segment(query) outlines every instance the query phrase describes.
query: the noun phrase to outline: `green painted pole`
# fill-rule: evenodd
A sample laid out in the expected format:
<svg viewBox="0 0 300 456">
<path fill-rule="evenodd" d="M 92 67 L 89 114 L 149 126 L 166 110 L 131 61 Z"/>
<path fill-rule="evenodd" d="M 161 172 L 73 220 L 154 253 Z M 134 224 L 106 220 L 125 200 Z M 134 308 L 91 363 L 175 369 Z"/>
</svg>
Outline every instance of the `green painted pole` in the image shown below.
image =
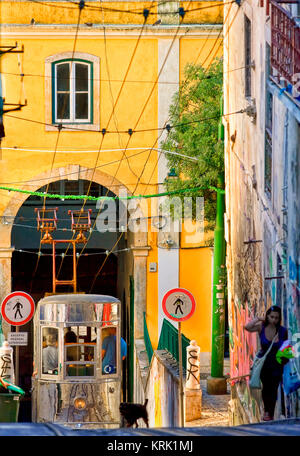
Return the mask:
<svg viewBox="0 0 300 456">
<path fill-rule="evenodd" d="M 214 233 L 214 250 L 213 273 L 213 294 L 212 317 L 212 344 L 211 367 L 211 377 L 223 377 L 225 326 L 225 313 L 224 284 L 225 262 L 225 250 L 224 227 L 224 221 L 225 199 L 224 195 L 218 192 L 217 197 L 217 208 L 216 225 Z M 224 176 L 220 175 L 218 179 L 218 185 L 220 188 L 224 188 Z"/>
<path fill-rule="evenodd" d="M 225 324 L 225 301 L 224 296 L 225 292 L 224 288 L 225 268 L 225 248 L 224 225 L 225 199 L 225 195 L 218 191 L 217 196 L 217 205 L 216 224 L 214 234 L 214 249 L 213 272 L 213 292 L 212 315 L 212 343 L 211 366 L 211 377 L 215 378 L 219 378 L 223 377 L 224 354 Z M 218 133 L 219 142 L 224 140 L 224 128 L 221 117 L 219 124 Z M 224 172 L 218 176 L 218 188 L 224 189 Z M 223 116 L 223 96 L 221 100 L 220 112 Z"/>
</svg>

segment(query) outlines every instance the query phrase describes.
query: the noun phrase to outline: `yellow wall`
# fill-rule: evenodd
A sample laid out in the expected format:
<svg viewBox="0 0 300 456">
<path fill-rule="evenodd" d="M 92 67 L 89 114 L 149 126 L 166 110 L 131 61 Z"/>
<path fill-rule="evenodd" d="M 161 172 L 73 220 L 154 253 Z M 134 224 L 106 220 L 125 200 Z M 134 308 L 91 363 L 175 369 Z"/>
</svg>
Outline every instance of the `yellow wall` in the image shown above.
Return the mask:
<svg viewBox="0 0 300 456">
<path fill-rule="evenodd" d="M 196 340 L 202 352 L 209 352 L 211 349 L 211 298 L 212 276 L 212 249 L 208 247 L 198 249 L 180 250 L 180 287 L 187 289 L 193 294 L 196 302 L 196 308 L 192 317 L 186 321 L 182 322 L 182 331 L 184 335 L 190 339 Z"/>
<path fill-rule="evenodd" d="M 44 62 L 47 57 L 60 52 L 72 50 L 73 39 L 55 40 L 44 40 L 41 46 L 40 40 L 18 39 L 18 45 L 24 44 L 25 53 L 19 57 L 22 63 L 22 71 L 26 74 L 33 74 L 38 76 L 25 76 L 24 81 L 24 89 L 21 101 L 26 97 L 27 105 L 19 112 L 5 116 L 5 130 L 6 136 L 3 141 L 2 164 L 0 174 L 2 182 L 6 182 L 31 179 L 36 175 L 50 168 L 53 158 L 51 153 L 6 151 L 5 147 L 12 147 L 54 150 L 58 140 L 58 150 L 93 150 L 115 148 L 120 148 L 120 143 L 131 148 L 153 146 L 156 138 L 156 131 L 133 134 L 130 141 L 128 133 L 114 134 L 107 134 L 102 143 L 102 134 L 95 132 L 75 131 L 64 131 L 58 136 L 57 131 L 46 131 L 44 125 L 15 119 L 15 117 L 45 122 L 45 87 L 43 75 L 45 71 Z M 119 130 L 126 130 L 135 126 L 145 103 L 153 87 L 153 83 L 126 83 L 122 91 L 115 112 Z M 157 63 L 157 43 L 153 40 L 144 40 L 140 44 L 134 59 L 134 64 L 128 76 L 130 80 L 154 81 L 156 77 Z M 122 40 L 108 40 L 109 63 L 111 79 L 122 80 L 127 69 L 136 39 Z M 18 72 L 17 54 L 6 54 L 2 59 L 2 71 L 4 75 L 6 102 L 19 103 L 22 87 L 20 77 L 7 74 Z M 117 131 L 113 118 L 108 126 L 108 120 L 112 110 L 112 100 L 108 82 L 100 81 L 100 128 Z M 87 52 L 100 56 L 100 79 L 108 79 L 103 41 L 90 39 L 77 42 L 76 51 Z M 75 163 L 92 169 L 95 165 L 96 153 L 67 155 L 56 153 L 53 169 L 63 166 L 67 163 Z M 138 124 L 137 129 L 149 128 L 157 126 L 157 85 Z M 136 178 L 124 160 L 118 172 L 117 178 L 128 185 L 129 190 L 134 190 Z M 100 154 L 97 166 L 120 159 L 122 155 L 120 151 Z M 131 162 L 131 167 L 134 173 L 140 175 L 147 153 L 136 156 Z M 156 154 L 153 153 L 140 183 L 148 183 L 153 168 L 156 161 Z M 113 176 L 117 169 L 117 163 L 100 168 L 103 172 Z M 122 82 L 111 82 L 112 96 L 116 99 Z M 137 192 L 143 193 L 144 185 L 139 185 Z M 128 150 L 127 156 L 138 152 Z M 156 182 L 155 172 L 151 182 Z M 144 68 L 142 76 L 140 67 Z M 21 132 L 16 136 L 16 131 Z"/>
<path fill-rule="evenodd" d="M 45 4 L 22 1 L 1 0 L 0 4 L 1 22 L 4 24 L 30 24 L 31 19 L 34 18 L 37 24 L 77 24 L 79 12 L 79 7 L 69 2 L 45 2 Z M 102 24 L 103 22 L 107 24 L 142 24 L 145 17 L 141 14 L 146 7 L 151 13 L 147 20 L 147 24 L 153 24 L 157 19 L 157 3 L 152 1 L 136 2 L 132 1 L 122 2 L 104 2 L 99 3 L 95 2 L 85 2 L 85 6 L 81 11 L 81 23 L 90 22 L 97 24 Z M 222 23 L 223 13 L 223 8 L 219 1 L 215 2 L 192 2 L 187 1 L 185 2 L 180 2 L 180 6 L 189 11 L 184 18 L 183 23 Z M 213 7 L 214 3 L 219 5 Z"/>
<path fill-rule="evenodd" d="M 63 3 L 50 2 L 46 5 L 30 2 L 17 2 L 3 0 L 0 4 L 1 21 L 4 25 L 0 39 L 2 45 L 13 45 L 18 41 L 18 49 L 24 46 L 24 54 L 6 54 L 1 57 L 1 70 L 6 102 L 15 103 L 27 101 L 27 105 L 20 111 L 4 116 L 5 136 L 2 142 L 2 157 L 0 163 L 0 182 L 14 182 L 14 186 L 37 190 L 44 181 L 34 182 L 26 186 L 20 182 L 35 178 L 44 172 L 74 164 L 89 168 L 101 165 L 101 172 L 123 184 L 131 191 L 136 187 L 137 177 L 143 172 L 135 194 L 152 193 L 157 191 L 157 167 L 153 174 L 157 160 L 157 152 L 152 153 L 145 169 L 144 165 L 148 153 L 138 155 L 130 161 L 131 169 L 125 159 L 118 170 L 118 163 L 105 165 L 122 157 L 122 151 L 101 152 L 96 163 L 96 153 L 78 154 L 61 154 L 58 150 L 94 150 L 126 147 L 131 148 L 156 147 L 157 130 L 133 134 L 130 139 L 128 133 L 106 134 L 103 141 L 100 132 L 70 131 L 48 131 L 43 124 L 25 121 L 20 119 L 31 119 L 41 123 L 45 122 L 45 59 L 54 54 L 73 50 L 76 28 L 68 29 L 67 34 L 63 35 L 63 28 L 49 26 L 45 32 L 35 26 L 28 25 L 33 17 L 38 24 L 76 24 L 78 17 L 78 8 Z M 107 124 L 112 108 L 112 98 L 116 100 L 137 41 L 138 32 L 133 36 L 127 31 L 120 28 L 112 37 L 108 34 L 105 47 L 103 36 L 93 36 L 92 28 L 86 27 L 84 36 L 78 35 L 76 43 L 76 52 L 89 53 L 100 57 L 100 128 L 125 130 L 129 128 L 146 129 L 156 128 L 158 124 L 158 86 L 154 84 L 158 74 L 158 41 L 160 36 L 148 31 L 140 40 L 127 80 L 140 82 L 126 82 L 121 93 L 115 112 L 116 124 L 113 120 Z M 195 296 L 197 305 L 195 315 L 182 325 L 184 334 L 191 339 L 196 339 L 203 351 L 210 351 L 211 315 L 211 262 L 212 256 L 210 248 L 180 250 L 180 272 L 179 285 L 191 291 Z M 199 63 L 211 53 L 206 66 L 217 50 L 217 55 L 221 54 L 220 37 L 217 43 L 209 30 L 206 36 L 202 30 L 192 38 L 184 37 L 180 38 L 180 78 L 183 79 L 184 66 L 189 62 L 193 62 L 202 48 Z M 147 272 L 147 322 L 153 348 L 157 347 L 157 324 L 158 274 Z M 142 16 L 104 11 L 103 15 L 85 7 L 81 15 L 81 23 L 90 22 L 101 24 L 103 20 L 111 24 L 130 24 L 141 23 Z M 221 23 L 223 9 L 219 6 L 185 15 L 185 22 L 198 23 Z M 151 6 L 151 2 L 108 2 L 104 7 L 133 10 Z M 151 247 L 147 261 L 147 271 L 149 271 L 149 262 L 158 262 L 157 237 L 156 233 L 149 233 L 148 242 Z M 5 211 L 11 199 L 17 199 L 19 195 L 0 191 L 0 215 Z M 7 150 L 8 147 L 48 150 L 58 149 L 56 155 L 45 152 Z M 189 9 L 207 7 L 215 2 L 191 2 Z M 1 238 L 0 246 L 8 246 L 8 239 Z M 170 38 L 174 32 L 165 32 L 165 37 Z M 157 16 L 151 16 L 149 23 L 155 22 Z M 128 157 L 138 152 L 127 150 Z M 144 106 L 152 90 L 151 96 L 143 112 Z M 26 75 L 21 83 L 20 72 Z M 93 2 L 89 5 L 95 7 L 101 4 Z M 109 62 L 109 73 L 107 68 L 106 51 Z M 185 8 L 189 2 L 181 2 Z M 69 8 L 54 8 L 61 5 Z M 107 82 L 110 75 L 111 85 Z"/>
</svg>

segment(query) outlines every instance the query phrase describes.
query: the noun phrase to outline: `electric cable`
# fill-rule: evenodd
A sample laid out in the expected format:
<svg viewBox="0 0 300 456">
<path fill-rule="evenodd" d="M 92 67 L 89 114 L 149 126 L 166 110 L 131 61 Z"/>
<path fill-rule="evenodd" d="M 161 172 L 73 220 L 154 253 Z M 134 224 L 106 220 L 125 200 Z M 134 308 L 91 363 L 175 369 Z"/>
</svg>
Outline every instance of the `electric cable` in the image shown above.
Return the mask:
<svg viewBox="0 0 300 456">
<path fill-rule="evenodd" d="M 94 285 L 96 279 L 100 273 L 103 268 L 104 265 L 107 260 L 107 259 L 109 255 L 108 255 L 106 259 L 104 261 L 97 273 L 91 287 L 90 291 L 91 291 Z M 123 235 L 123 233 L 121 233 L 121 234 L 118 240 L 117 240 L 115 245 L 117 245 L 117 244 Z M 217 53 L 219 48 L 217 48 L 216 53 Z M 239 111 L 242 112 L 243 112 L 243 110 Z M 113 250 L 115 246 L 114 246 L 112 250 Z M 217 38 L 216 43 L 218 40 Z M 214 47 L 213 45 L 213 47 L 212 50 Z M 211 53 L 210 51 L 210 53 L 209 56 Z M 227 16 L 228 18 L 228 15 Z"/>
<path fill-rule="evenodd" d="M 162 72 L 174 43 L 179 31 L 181 23 L 184 19 L 184 10 L 180 17 L 179 26 L 178 24 L 177 30 L 170 45 L 158 75 L 155 82 L 157 82 Z M 91 286 L 90 291 L 91 292 L 97 279 L 103 268 L 109 256 L 113 251 L 115 247 L 119 242 L 123 236 L 125 232 L 121 232 L 121 233 L 115 244 L 105 259 L 95 275 L 94 279 Z M 136 123 L 134 129 L 137 126 L 142 116 L 151 97 L 155 87 L 157 83 L 155 83 L 148 97 L 140 115 Z M 151 151 L 150 151 L 141 174 L 140 173 L 140 178 L 141 178 L 149 159 L 150 159 Z M 126 146 L 127 148 L 131 138 L 131 134 Z M 139 180 L 138 181 L 135 188 L 133 194 L 138 186 Z M 157 129 L 163 131 L 165 129 Z M 153 143 L 156 144 L 157 140 Z M 188 6 L 190 5 L 191 1 L 190 1 Z"/>
<path fill-rule="evenodd" d="M 78 3 L 79 10 L 76 30 L 73 45 L 72 55 L 71 62 L 72 62 L 74 57 L 79 30 L 79 26 L 81 17 L 81 13 L 86 3 L 82 0 Z M 37 261 L 35 266 L 30 285 L 30 293 L 31 293 L 34 280 L 38 267 L 39 263 L 41 247 L 42 243 L 42 232 L 41 230 L 40 238 L 40 242 Z M 51 165 L 50 174 L 51 176 L 54 164 L 59 140 L 61 131 L 60 124 L 58 127 L 58 131 L 55 148 Z M 66 96 L 64 100 L 62 112 L 63 113 L 62 117 L 63 119 L 66 108 Z M 46 196 L 44 197 L 42 213 L 45 214 L 46 202 Z M 46 191 L 45 193 L 47 194 L 49 188 L 50 180 L 47 184 Z M 70 72 L 70 79 L 73 70 L 73 66 L 71 63 Z"/>
<path fill-rule="evenodd" d="M 105 134 L 108 127 L 113 116 L 118 102 L 124 86 L 126 80 L 128 75 L 133 61 L 145 27 L 149 14 L 149 10 L 145 8 L 143 14 L 144 16 L 144 23 L 137 40 L 130 60 L 122 83 L 117 96 L 116 100 L 113 105 L 112 111 L 108 120 L 106 129 L 103 129 L 102 138 L 100 143 L 98 152 L 93 171 L 89 186 L 88 195 L 92 184 L 93 178 L 98 161 L 104 139 Z M 121 164 L 121 160 L 114 175 L 112 182 L 114 182 L 116 176 Z M 63 261 L 63 257 L 58 271 L 57 277 L 58 277 L 62 267 Z M 124 149 L 122 157 L 126 156 L 126 149 Z M 65 254 L 69 250 L 70 244 L 68 244 Z M 82 207 L 81 210 L 82 212 L 85 205 L 85 201 Z M 84 245 L 81 251 L 82 252 L 88 241 Z M 108 195 L 109 190 L 108 188 L 107 193 Z M 99 213 L 101 209 L 101 205 L 99 211 Z M 153 3 L 154 0 L 152 0 L 152 5 Z M 78 258 L 80 258 L 80 253 Z M 126 158 L 128 163 L 127 156 Z"/>
<path fill-rule="evenodd" d="M 120 13 L 138 15 L 142 15 L 144 10 L 124 10 L 120 9 L 101 6 L 98 7 L 87 4 L 86 6 L 88 10 L 93 11 L 103 11 Z M 75 5 L 73 6 L 61 5 L 57 5 L 38 0 L 27 0 L 33 3 L 40 4 L 47 7 L 51 7 L 64 9 L 75 10 L 76 6 L 80 6 L 80 2 L 67 2 Z M 189 9 L 186 10 L 187 13 L 215 8 L 219 6 L 221 7 L 225 6 L 223 2 L 212 5 Z M 180 7 L 178 11 L 168 12 L 163 11 L 158 13 L 149 11 L 149 15 L 161 15 L 180 14 Z M 228 3 L 235 3 L 235 0 L 233 0 Z M 161 2 L 164 3 L 170 3 L 168 2 Z"/>
<path fill-rule="evenodd" d="M 145 104 L 144 105 L 139 117 L 135 125 L 135 129 L 138 124 L 143 114 L 150 99 L 157 82 L 164 67 L 170 52 L 173 46 L 174 42 L 179 30 L 180 23 L 179 21 L 179 26 L 177 27 L 177 31 L 170 46 L 167 54 L 165 58 L 158 76 L 157 76 L 156 80 L 148 97 Z M 127 149 L 131 138 L 131 134 L 126 145 L 126 147 L 125 151 Z M 90 238 L 90 235 L 89 237 L 81 252 L 83 252 Z M 101 267 L 95 277 L 95 281 L 102 269 L 102 267 Z M 151 149 L 150 152 L 146 161 L 145 164 L 147 164 L 151 154 Z M 137 184 L 135 188 L 136 189 L 141 178 L 142 173 L 138 179 Z M 96 220 L 102 208 L 102 206 L 100 206 Z M 118 243 L 121 238 L 123 234 L 123 233 L 122 233 L 118 241 L 117 240 Z M 183 21 L 184 14 L 183 16 L 181 16 Z M 135 189 L 132 193 L 134 194 Z M 80 256 L 80 254 L 78 259 L 79 261 Z M 94 283 L 93 281 L 92 288 Z M 145 170 L 145 165 L 144 168 Z"/>
<path fill-rule="evenodd" d="M 214 6 L 215 6 L 215 5 L 214 4 Z M 151 96 L 151 95 L 150 94 L 150 96 Z M 150 155 L 150 154 L 149 153 L 149 155 Z"/>
<path fill-rule="evenodd" d="M 5 75 L 23 77 L 39 77 L 44 79 L 48 78 L 52 79 L 52 76 L 44 75 L 40 74 L 24 73 L 21 74 L 1 71 L 1 75 Z M 221 74 L 225 74 L 236 71 L 244 69 L 252 66 L 252 64 L 249 64 L 226 71 L 219 73 Z M 140 83 L 152 84 L 156 81 L 144 80 L 126 80 L 126 84 L 131 83 Z M 76 78 L 79 80 L 83 80 L 105 82 L 109 82 L 109 79 L 101 78 Z M 165 81 L 158 81 L 157 84 L 161 84 L 178 85 L 178 83 L 173 81 L 169 81 L 163 80 Z M 119 83 L 123 81 L 122 79 L 110 79 L 110 82 L 114 82 Z M 209 77 L 205 78 L 198 79 L 203 80 L 211 78 Z M 68 78 L 61 77 L 61 79 L 66 79 Z M 193 63 L 196 64 L 196 62 Z M 54 124 L 48 124 L 53 125 Z"/>
<path fill-rule="evenodd" d="M 127 134 L 130 136 L 135 133 L 142 133 L 162 130 L 175 128 L 189 124 L 191 122 L 183 122 L 173 125 L 168 125 L 164 127 L 158 127 L 138 129 L 134 128 L 135 129 L 129 128 L 128 130 L 110 131 L 104 131 L 104 135 L 107 134 L 115 134 L 122 133 Z M 42 122 L 34 121 L 30 119 L 26 119 L 17 117 L 16 116 L 6 115 L 9 117 L 13 118 L 27 121 L 32 122 L 39 123 L 43 125 L 51 125 Z M 193 121 L 193 123 L 200 122 L 207 120 L 211 120 L 213 118 L 204 118 L 197 120 Z M 224 115 L 228 116 L 233 115 L 240 112 L 236 111 L 236 112 L 225 114 Z M 74 130 L 79 131 L 84 131 L 86 132 L 87 130 L 74 129 Z M 95 133 L 99 133 L 99 131 L 95 132 L 96 131 L 90 131 Z M 151 97 L 152 93 L 150 93 L 149 97 Z M 150 92 L 153 92 L 154 88 L 153 90 Z M 62 129 L 65 127 L 60 128 Z M 218 117 L 213 117 L 216 118 Z"/>
</svg>

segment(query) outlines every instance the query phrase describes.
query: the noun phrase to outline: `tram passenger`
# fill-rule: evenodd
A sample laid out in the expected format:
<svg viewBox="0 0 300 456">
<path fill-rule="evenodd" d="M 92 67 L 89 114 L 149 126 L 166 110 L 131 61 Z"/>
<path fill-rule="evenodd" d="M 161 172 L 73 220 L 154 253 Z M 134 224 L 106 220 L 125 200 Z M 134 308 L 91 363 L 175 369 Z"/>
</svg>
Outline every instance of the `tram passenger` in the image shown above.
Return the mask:
<svg viewBox="0 0 300 456">
<path fill-rule="evenodd" d="M 73 346 L 71 345 L 71 346 L 67 348 L 67 361 L 78 361 L 80 356 L 79 355 L 77 346 Z M 74 331 L 72 331 L 70 327 L 68 327 L 64 337 L 64 343 L 66 344 L 72 344 L 77 343 L 77 337 Z"/>
<path fill-rule="evenodd" d="M 52 374 L 54 370 L 58 369 L 58 356 L 57 341 L 57 337 L 55 334 L 51 333 L 46 335 L 46 341 L 47 347 L 43 348 L 42 355 L 42 363 L 43 373 L 50 373 Z"/>
<path fill-rule="evenodd" d="M 112 326 L 109 326 L 102 330 L 107 335 L 103 338 L 102 347 L 102 374 L 111 374 L 116 372 L 116 328 Z M 124 360 L 127 354 L 127 345 L 124 339 L 121 336 L 121 359 Z"/>
</svg>

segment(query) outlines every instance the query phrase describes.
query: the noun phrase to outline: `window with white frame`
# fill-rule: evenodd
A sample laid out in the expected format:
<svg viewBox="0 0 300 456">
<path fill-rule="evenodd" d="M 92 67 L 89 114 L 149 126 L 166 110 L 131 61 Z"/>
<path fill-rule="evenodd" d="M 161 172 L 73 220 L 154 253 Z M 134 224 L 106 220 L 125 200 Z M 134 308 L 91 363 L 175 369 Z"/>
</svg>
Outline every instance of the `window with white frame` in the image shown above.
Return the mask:
<svg viewBox="0 0 300 456">
<path fill-rule="evenodd" d="M 53 123 L 93 123 L 92 101 L 93 95 L 93 63 L 81 60 L 61 60 L 63 61 L 53 62 L 52 66 L 53 82 L 52 105 Z"/>
</svg>

